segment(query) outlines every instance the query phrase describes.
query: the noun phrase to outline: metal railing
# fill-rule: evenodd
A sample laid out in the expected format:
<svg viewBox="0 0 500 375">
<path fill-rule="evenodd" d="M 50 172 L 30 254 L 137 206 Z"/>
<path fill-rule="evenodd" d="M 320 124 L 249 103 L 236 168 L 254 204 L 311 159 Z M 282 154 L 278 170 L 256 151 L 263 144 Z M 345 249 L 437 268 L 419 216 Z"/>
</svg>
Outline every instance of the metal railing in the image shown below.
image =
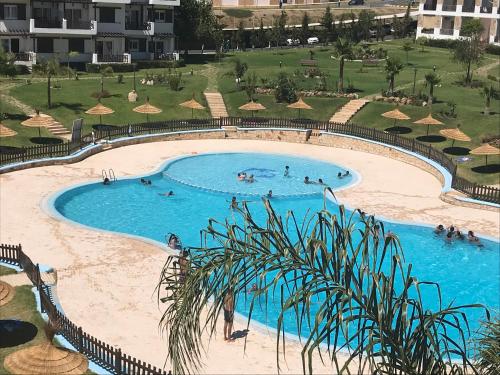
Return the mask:
<svg viewBox="0 0 500 375">
<path fill-rule="evenodd" d="M 31 54 L 29 53 L 15 53 L 15 61 L 31 61 Z"/>
<path fill-rule="evenodd" d="M 128 56 L 124 54 L 118 54 L 116 55 L 98 55 L 98 62 L 118 63 L 128 63 Z"/>
<path fill-rule="evenodd" d="M 323 131 L 353 136 L 382 143 L 388 145 L 396 146 L 423 156 L 436 162 L 445 168 L 452 175 L 452 187 L 470 196 L 471 198 L 500 204 L 500 189 L 494 187 L 479 185 L 457 175 L 457 166 L 449 156 L 428 144 L 423 143 L 411 138 L 407 138 L 403 136 L 349 123 L 343 124 L 305 119 L 271 118 L 253 118 L 228 117 L 217 119 L 210 118 L 206 119 L 171 120 L 155 122 L 133 124 L 94 132 L 94 140 L 90 134 L 85 136 L 78 142 L 70 142 L 57 145 L 47 145 L 22 148 L 19 152 L 7 153 L 0 153 L 0 166 L 33 160 L 49 158 L 60 156 L 68 156 L 95 141 L 108 140 L 132 136 L 195 130 L 209 130 L 220 129 L 225 126 L 231 126 L 245 128 L 279 128 Z"/>
<path fill-rule="evenodd" d="M 121 352 L 121 349 L 108 344 L 83 331 L 82 327 L 77 326 L 60 311 L 54 303 L 51 297 L 51 288 L 42 281 L 39 266 L 34 264 L 30 258 L 23 251 L 21 245 L 14 245 L 0 244 L 0 262 L 3 262 L 21 267 L 38 291 L 42 313 L 46 313 L 52 323 L 54 323 L 57 329 L 57 333 L 62 335 L 67 341 L 86 357 L 111 373 L 116 375 L 129 374 L 160 375 L 167 375 L 167 371 L 160 369 Z"/>
<path fill-rule="evenodd" d="M 149 22 L 146 22 L 142 23 L 126 23 L 125 25 L 125 29 L 128 30 L 151 30 L 151 23 Z"/>
<path fill-rule="evenodd" d="M 63 24 L 61 19 L 40 19 L 36 18 L 34 22 L 35 22 L 35 27 L 38 28 L 62 28 Z"/>
<path fill-rule="evenodd" d="M 89 30 L 93 30 L 94 26 L 93 22 L 90 20 L 67 20 L 67 21 L 66 25 L 67 29 L 74 29 Z"/>
</svg>

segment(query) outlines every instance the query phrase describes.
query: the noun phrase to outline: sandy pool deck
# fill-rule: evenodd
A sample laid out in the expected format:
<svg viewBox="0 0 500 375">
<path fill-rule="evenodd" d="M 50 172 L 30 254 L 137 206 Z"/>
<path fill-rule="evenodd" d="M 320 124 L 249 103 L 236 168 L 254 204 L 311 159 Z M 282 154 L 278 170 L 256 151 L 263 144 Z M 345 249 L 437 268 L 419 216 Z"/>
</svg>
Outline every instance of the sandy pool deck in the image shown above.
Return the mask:
<svg viewBox="0 0 500 375">
<path fill-rule="evenodd" d="M 36 168 L 0 175 L 0 243 L 22 244 L 25 252 L 36 262 L 53 266 L 58 270 L 57 294 L 68 318 L 99 339 L 119 347 L 126 353 L 157 366 L 163 366 L 166 355 L 166 344 L 158 328 L 161 311 L 156 302 L 154 289 L 159 278 L 160 271 L 168 255 L 164 250 L 143 241 L 115 234 L 96 231 L 53 218 L 42 208 L 46 199 L 60 190 L 80 183 L 101 181 L 101 169 L 113 168 L 118 178 L 149 173 L 170 158 L 194 153 L 213 152 L 245 151 L 279 153 L 310 157 L 340 164 L 361 174 L 360 183 L 336 194 L 340 202 L 386 218 L 431 224 L 455 225 L 463 230 L 472 229 L 478 233 L 498 238 L 500 222 L 499 211 L 489 211 L 452 205 L 439 200 L 441 185 L 434 176 L 418 168 L 393 159 L 357 151 L 304 144 L 242 140 L 187 140 L 143 144 L 118 148 L 101 153 L 75 164 Z M 222 332 L 210 344 L 203 371 L 208 374 L 223 373 L 276 373 L 276 344 L 274 332 L 267 333 L 251 325 L 245 353 L 242 340 L 227 344 L 223 341 Z M 283 373 L 302 373 L 300 345 L 289 341 L 287 349 L 287 361 L 280 366 Z M 323 366 L 315 360 L 316 373 L 332 372 L 330 366 Z M 246 329 L 246 324 L 237 320 L 235 330 Z"/>
</svg>

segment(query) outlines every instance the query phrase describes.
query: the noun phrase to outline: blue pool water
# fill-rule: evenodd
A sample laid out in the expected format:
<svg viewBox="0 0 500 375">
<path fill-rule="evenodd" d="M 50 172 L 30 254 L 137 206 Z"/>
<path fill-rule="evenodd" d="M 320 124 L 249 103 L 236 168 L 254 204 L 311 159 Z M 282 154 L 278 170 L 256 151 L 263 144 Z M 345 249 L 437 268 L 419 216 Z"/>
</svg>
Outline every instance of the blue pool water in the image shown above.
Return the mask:
<svg viewBox="0 0 500 375">
<path fill-rule="evenodd" d="M 121 180 L 107 187 L 99 183 L 77 187 L 65 192 L 57 198 L 54 204 L 57 211 L 70 220 L 92 227 L 140 236 L 163 242 L 168 232 L 179 234 L 185 246 L 198 246 L 200 242 L 200 230 L 206 227 L 209 218 L 221 220 L 233 217 L 228 203 L 233 195 L 249 201 L 249 206 L 256 220 L 264 224 L 265 212 L 259 196 L 272 189 L 276 197 L 271 200 L 276 211 L 283 215 L 292 208 L 298 218 L 323 208 L 322 186 L 313 184 L 307 185 L 302 182 L 305 175 L 315 180 L 320 178 L 337 188 L 354 182 L 354 177 L 339 180 L 335 177 L 342 167 L 313 160 L 266 154 L 241 154 L 209 154 L 180 159 L 171 163 L 161 172 L 147 178 L 152 180 L 152 186 L 143 186 L 138 179 Z M 481 303 L 494 310 L 499 310 L 500 270 L 499 243 L 483 239 L 481 248 L 466 241 L 455 241 L 451 244 L 445 243 L 442 237 L 433 234 L 432 228 L 414 225 L 385 223 L 386 229 L 395 232 L 400 238 L 407 263 L 413 263 L 413 274 L 420 280 L 434 281 L 440 284 L 444 303 L 464 304 Z M 252 318 L 275 328 L 277 315 L 269 305 L 266 311 L 254 308 Z M 423 299 L 431 307 L 437 307 L 437 296 L 434 289 L 423 288 Z M 479 320 L 484 318 L 482 309 L 469 310 L 468 316 L 473 330 L 477 328 Z M 236 174 L 242 171 L 255 174 L 256 182 L 252 184 L 237 181 Z M 291 315 L 286 320 L 287 331 L 293 334 L 298 333 L 295 322 Z M 237 308 L 238 313 L 245 314 L 248 310 L 245 299 L 239 297 Z M 285 164 L 290 166 L 290 178 L 282 177 Z M 328 210 L 338 213 L 338 206 L 329 201 Z M 166 197 L 159 194 L 170 190 L 174 191 L 174 197 Z"/>
</svg>

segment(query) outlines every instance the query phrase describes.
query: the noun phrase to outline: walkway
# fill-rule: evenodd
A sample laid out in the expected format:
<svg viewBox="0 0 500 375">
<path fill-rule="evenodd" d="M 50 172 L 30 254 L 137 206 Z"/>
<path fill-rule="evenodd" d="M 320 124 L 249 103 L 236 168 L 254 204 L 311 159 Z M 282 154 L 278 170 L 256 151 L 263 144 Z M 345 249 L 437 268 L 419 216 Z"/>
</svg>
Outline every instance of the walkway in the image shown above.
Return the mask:
<svg viewBox="0 0 500 375">
<path fill-rule="evenodd" d="M 330 122 L 345 124 L 365 105 L 370 101 L 366 99 L 353 99 L 346 104 L 330 118 Z"/>
<path fill-rule="evenodd" d="M 218 90 L 217 80 L 218 68 L 212 64 L 206 64 L 204 69 L 199 71 L 199 73 L 207 78 L 207 87 L 204 92 L 205 97 L 209 108 L 211 113 L 212 118 L 228 117 L 228 113 L 225 105 L 224 100 L 221 94 Z"/>
</svg>

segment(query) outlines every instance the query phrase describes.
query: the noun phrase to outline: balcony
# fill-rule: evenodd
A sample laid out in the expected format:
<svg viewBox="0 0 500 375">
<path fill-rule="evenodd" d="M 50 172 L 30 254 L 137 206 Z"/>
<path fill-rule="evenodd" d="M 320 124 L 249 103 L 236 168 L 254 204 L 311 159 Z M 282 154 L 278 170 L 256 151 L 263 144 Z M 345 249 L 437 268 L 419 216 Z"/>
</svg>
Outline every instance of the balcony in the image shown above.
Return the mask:
<svg viewBox="0 0 500 375">
<path fill-rule="evenodd" d="M 142 23 L 126 23 L 125 26 L 125 30 L 129 30 L 146 31 L 150 31 L 152 27 L 152 23 L 150 22 L 146 22 Z"/>
<path fill-rule="evenodd" d="M 454 30 L 452 27 L 451 29 L 447 28 L 441 28 L 440 31 L 440 35 L 447 35 L 452 36 L 454 32 Z"/>
<path fill-rule="evenodd" d="M 448 11 L 452 12 L 456 11 L 457 5 L 455 4 L 443 4 L 442 9 L 444 11 Z"/>
<path fill-rule="evenodd" d="M 480 8 L 480 13 L 485 13 L 489 14 L 492 13 L 492 9 L 493 1 L 491 0 L 482 0 Z"/>
<path fill-rule="evenodd" d="M 68 20 L 64 19 L 60 20 L 31 19 L 30 19 L 30 33 L 47 34 L 61 34 L 61 33 L 73 35 L 97 35 L 97 22 L 93 20 Z"/>
<path fill-rule="evenodd" d="M 156 5 L 173 6 L 179 6 L 180 4 L 180 0 L 149 0 L 149 4 L 152 5 Z"/>
<path fill-rule="evenodd" d="M 462 6 L 462 12 L 473 13 L 474 13 L 475 9 L 475 1 L 473 0 L 464 0 L 464 2 Z"/>
<path fill-rule="evenodd" d="M 27 62 L 32 60 L 32 54 L 28 53 L 30 52 L 26 52 L 24 53 L 15 53 L 15 61 L 20 62 Z"/>
<path fill-rule="evenodd" d="M 434 28 L 423 28 L 421 31 L 422 34 L 434 34 Z"/>
<path fill-rule="evenodd" d="M 96 64 L 107 63 L 130 63 L 131 61 L 131 55 L 127 53 L 121 54 L 112 55 L 110 54 L 102 55 L 104 54 L 98 54 L 94 53 L 92 57 L 92 63 Z"/>
</svg>

